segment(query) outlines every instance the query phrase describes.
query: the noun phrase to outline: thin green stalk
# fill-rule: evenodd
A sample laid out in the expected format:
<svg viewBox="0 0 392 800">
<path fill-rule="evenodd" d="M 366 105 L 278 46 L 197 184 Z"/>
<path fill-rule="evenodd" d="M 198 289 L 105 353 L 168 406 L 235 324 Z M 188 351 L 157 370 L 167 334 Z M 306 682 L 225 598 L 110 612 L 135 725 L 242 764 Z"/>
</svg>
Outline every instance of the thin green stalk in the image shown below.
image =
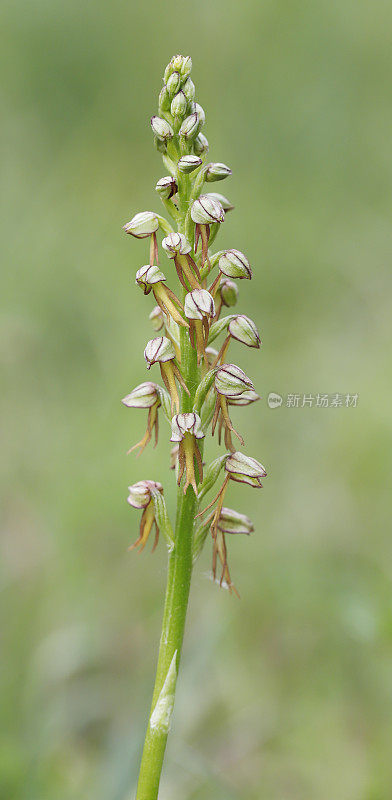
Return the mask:
<svg viewBox="0 0 392 800">
<path fill-rule="evenodd" d="M 169 556 L 165 602 L 155 683 L 149 721 L 144 745 L 137 790 L 136 800 L 155 800 L 158 796 L 159 785 L 175 694 L 176 682 L 182 649 L 192 570 L 192 545 L 197 499 L 191 486 L 184 495 L 181 484 L 177 494 L 177 507 L 175 531 L 175 545 Z M 192 410 L 195 392 L 198 384 L 197 352 L 192 348 L 187 331 L 183 328 L 180 334 L 181 356 L 181 367 L 183 376 L 190 392 L 190 396 L 183 390 L 181 401 L 181 413 Z M 186 212 L 189 200 L 190 182 L 186 180 L 181 183 L 179 205 L 182 212 L 179 228 L 183 230 Z"/>
</svg>

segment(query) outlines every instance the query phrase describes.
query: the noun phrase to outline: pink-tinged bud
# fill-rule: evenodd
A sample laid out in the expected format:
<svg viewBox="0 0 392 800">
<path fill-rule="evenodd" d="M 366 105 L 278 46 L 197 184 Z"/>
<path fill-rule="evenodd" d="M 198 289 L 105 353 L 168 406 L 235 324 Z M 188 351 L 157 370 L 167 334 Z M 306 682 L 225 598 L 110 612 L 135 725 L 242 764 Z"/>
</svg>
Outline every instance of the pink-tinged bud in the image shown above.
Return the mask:
<svg viewBox="0 0 392 800">
<path fill-rule="evenodd" d="M 137 271 L 135 279 L 137 285 L 138 285 L 144 290 L 144 294 L 148 294 L 151 290 L 152 286 L 157 283 L 166 281 L 165 275 L 161 272 L 158 266 L 154 265 L 144 265 Z"/>
<path fill-rule="evenodd" d="M 160 401 L 160 398 L 157 384 L 150 382 L 144 382 L 133 389 L 131 393 L 124 397 L 121 402 L 126 406 L 130 408 L 150 408 Z"/>
<path fill-rule="evenodd" d="M 252 275 L 252 271 L 248 260 L 243 253 L 235 249 L 231 249 L 224 252 L 220 258 L 218 264 L 220 272 L 230 278 L 242 279 L 246 278 L 251 279 Z"/>
<path fill-rule="evenodd" d="M 173 442 L 181 442 L 184 438 L 185 434 L 189 433 L 197 439 L 202 439 L 205 435 L 202 429 L 200 416 L 193 412 L 184 413 L 175 415 L 172 420 L 172 433 L 170 441 Z"/>
<path fill-rule="evenodd" d="M 150 503 L 152 498 L 151 491 L 156 490 L 163 493 L 163 487 L 161 483 L 149 480 L 142 480 L 128 487 L 129 494 L 127 501 L 131 506 L 137 509 L 145 509 Z"/>
<path fill-rule="evenodd" d="M 256 326 L 253 321 L 244 315 L 239 315 L 230 320 L 228 327 L 228 331 L 233 338 L 249 347 L 259 348 L 261 343 L 259 333 Z"/>
<path fill-rule="evenodd" d="M 155 331 L 157 332 L 161 330 L 164 324 L 164 315 L 162 310 L 159 306 L 155 306 L 153 310 L 149 313 L 149 318 Z"/>
<path fill-rule="evenodd" d="M 146 361 L 148 370 L 152 365 L 158 362 L 161 363 L 175 359 L 175 351 L 172 342 L 166 337 L 156 337 L 148 342 L 144 351 L 144 357 Z"/>
<path fill-rule="evenodd" d="M 123 230 L 127 233 L 137 238 L 147 238 L 156 232 L 159 227 L 159 223 L 157 215 L 153 212 L 147 212 L 149 211 L 137 213 L 130 222 L 123 226 Z"/>
<path fill-rule="evenodd" d="M 248 516 L 240 513 L 230 508 L 222 507 L 221 513 L 220 513 L 217 525 L 218 528 L 221 532 L 229 534 L 243 534 L 248 535 L 254 531 L 254 527 L 252 522 Z"/>
<path fill-rule="evenodd" d="M 252 382 L 241 368 L 233 364 L 223 364 L 217 371 L 215 377 L 215 388 L 218 393 L 230 399 L 242 395 L 244 391 L 255 389 Z"/>
<path fill-rule="evenodd" d="M 262 464 L 255 459 L 251 458 L 240 452 L 236 451 L 229 456 L 225 463 L 225 469 L 228 473 L 230 478 L 235 481 L 245 483 L 254 487 L 262 487 L 261 478 L 265 478 L 267 474 Z"/>
<path fill-rule="evenodd" d="M 195 289 L 186 295 L 184 303 L 184 310 L 185 316 L 189 319 L 196 319 L 201 320 L 205 317 L 210 318 L 214 317 L 215 313 L 215 306 L 213 298 L 207 290 L 201 289 Z"/>
<path fill-rule="evenodd" d="M 218 223 L 223 223 L 225 216 L 224 211 L 220 203 L 207 195 L 202 195 L 196 200 L 195 200 L 191 208 L 191 217 L 194 222 L 200 225 L 209 225 L 215 222 Z"/>
<path fill-rule="evenodd" d="M 177 254 L 182 255 L 188 254 L 191 250 L 191 246 L 184 235 L 176 232 L 170 234 L 162 240 L 162 246 L 165 250 L 169 258 L 174 258 Z"/>
<path fill-rule="evenodd" d="M 236 285 L 231 279 L 225 279 L 221 281 L 219 288 L 219 292 L 223 305 L 227 307 L 231 307 L 235 305 L 237 301 L 238 297 L 238 289 Z"/>
</svg>

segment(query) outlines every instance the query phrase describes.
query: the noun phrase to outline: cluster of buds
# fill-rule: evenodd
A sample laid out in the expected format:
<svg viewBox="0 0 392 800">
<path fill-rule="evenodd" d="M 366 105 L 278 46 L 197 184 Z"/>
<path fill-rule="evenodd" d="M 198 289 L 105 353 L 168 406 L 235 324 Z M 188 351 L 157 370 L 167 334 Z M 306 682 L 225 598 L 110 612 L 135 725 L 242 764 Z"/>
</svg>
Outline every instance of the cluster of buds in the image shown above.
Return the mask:
<svg viewBox="0 0 392 800">
<path fill-rule="evenodd" d="M 153 295 L 156 305 L 149 311 L 155 337 L 146 344 L 144 355 L 148 370 L 158 362 L 164 387 L 149 381 L 142 383 L 123 398 L 123 404 L 130 408 L 148 409 L 147 427 L 143 437 L 130 450 L 138 449 L 140 454 L 152 439 L 158 440 L 158 412 L 160 408 L 171 426 L 171 467 L 176 470 L 177 481 L 183 493 L 193 492 L 199 504 L 224 471 L 223 482 L 217 494 L 204 510 L 195 513 L 194 556 L 198 555 L 207 535 L 211 534 L 213 551 L 212 568 L 214 580 L 220 563 L 219 583 L 234 591 L 229 571 L 226 536 L 234 533 L 249 534 L 254 530 L 250 518 L 222 505 L 230 481 L 241 482 L 258 489 L 267 472 L 259 462 L 234 449 L 233 436 L 244 446 L 244 439 L 234 428 L 230 415 L 230 406 L 246 406 L 260 399 L 251 380 L 228 356 L 228 351 L 238 343 L 257 350 L 261 343 L 259 332 L 254 322 L 243 314 L 230 313 L 222 317 L 222 309 L 232 310 L 238 301 L 238 280 L 253 278 L 248 257 L 239 250 L 231 248 L 212 253 L 211 249 L 227 213 L 234 207 L 223 194 L 208 191 L 210 183 L 227 179 L 232 169 L 220 162 L 205 162 L 209 147 L 202 129 L 205 124 L 205 112 L 195 98 L 195 87 L 191 78 L 192 61 L 189 57 L 177 55 L 167 65 L 158 102 L 158 114 L 150 118 L 155 143 L 169 174 L 159 179 L 154 187 L 173 222 L 154 212 L 137 213 L 124 227 L 125 232 L 139 239 L 149 239 L 149 262 L 136 271 L 136 282 L 146 296 Z M 143 510 L 139 537 L 134 546 L 143 549 L 154 522 L 158 535 L 157 508 L 160 515 L 160 525 L 171 547 L 172 538 L 161 484 L 154 481 L 143 481 L 130 487 L 129 504 Z M 225 447 L 225 453 L 208 466 L 203 465 L 203 444 L 209 429 Z M 159 267 L 158 234 L 162 236 L 162 247 L 173 266 L 167 273 L 169 281 Z M 177 277 L 180 283 L 175 293 L 167 284 Z M 210 345 L 223 333 L 223 342 L 215 349 Z M 195 366 L 191 379 L 187 365 L 193 357 Z"/>
</svg>

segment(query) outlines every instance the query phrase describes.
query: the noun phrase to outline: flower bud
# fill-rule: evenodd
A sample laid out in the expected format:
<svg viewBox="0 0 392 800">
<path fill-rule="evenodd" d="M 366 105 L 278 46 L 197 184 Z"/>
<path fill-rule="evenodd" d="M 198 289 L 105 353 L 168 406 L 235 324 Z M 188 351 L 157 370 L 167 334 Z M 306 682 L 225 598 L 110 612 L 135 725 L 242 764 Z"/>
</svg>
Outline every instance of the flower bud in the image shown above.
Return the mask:
<svg viewBox="0 0 392 800">
<path fill-rule="evenodd" d="M 193 145 L 194 151 L 196 155 L 201 156 L 205 155 L 209 149 L 209 144 L 207 139 L 204 134 L 200 133 L 196 136 Z"/>
<path fill-rule="evenodd" d="M 202 127 L 205 123 L 205 119 L 206 119 L 204 110 L 202 106 L 198 103 L 197 102 L 193 102 L 192 107 L 192 111 L 193 113 L 197 113 L 200 120 Z"/>
<path fill-rule="evenodd" d="M 241 406 L 245 406 L 257 401 L 261 399 L 259 395 L 253 390 L 248 390 L 243 392 L 240 396 L 234 398 L 230 398 L 230 405 Z"/>
<path fill-rule="evenodd" d="M 171 106 L 171 114 L 175 117 L 184 117 L 187 111 L 188 103 L 187 99 L 183 91 L 179 91 L 175 96 L 172 101 Z"/>
<path fill-rule="evenodd" d="M 235 249 L 231 249 L 224 252 L 220 258 L 218 263 L 220 272 L 228 277 L 233 278 L 242 279 L 244 278 L 251 279 L 252 275 L 252 271 L 248 260 L 243 253 Z"/>
<path fill-rule="evenodd" d="M 239 315 L 230 320 L 228 327 L 228 331 L 233 338 L 250 347 L 259 348 L 261 341 L 257 328 L 253 321 L 244 315 Z"/>
<path fill-rule="evenodd" d="M 215 388 L 218 393 L 229 398 L 238 396 L 248 389 L 254 389 L 253 383 L 243 371 L 241 368 L 233 364 L 223 364 L 217 371 L 215 377 Z"/>
<path fill-rule="evenodd" d="M 151 501 L 152 497 L 151 492 L 155 489 L 162 493 L 163 493 L 163 487 L 161 483 L 149 480 L 142 480 L 128 487 L 129 494 L 127 501 L 132 507 L 139 509 L 143 509 L 147 507 Z"/>
<path fill-rule="evenodd" d="M 153 328 L 157 332 L 163 328 L 164 322 L 164 317 L 162 309 L 157 304 L 154 308 L 149 315 L 149 319 L 151 320 Z"/>
<path fill-rule="evenodd" d="M 197 168 L 202 164 L 201 158 L 195 155 L 185 155 L 180 158 L 177 165 L 179 171 L 184 174 L 189 174 Z"/>
<path fill-rule="evenodd" d="M 215 222 L 222 223 L 224 220 L 225 215 L 222 207 L 220 203 L 207 195 L 202 195 L 196 200 L 195 200 L 191 208 L 191 217 L 194 222 L 201 225 L 208 225 Z"/>
<path fill-rule="evenodd" d="M 132 235 L 137 238 L 147 238 L 157 231 L 159 227 L 159 222 L 157 216 L 154 212 L 146 212 L 137 213 L 130 222 L 123 226 L 126 233 Z"/>
<path fill-rule="evenodd" d="M 170 76 L 166 84 L 166 87 L 170 98 L 173 98 L 175 94 L 179 91 L 181 84 L 181 77 L 179 72 L 174 71 Z"/>
<path fill-rule="evenodd" d="M 173 130 L 167 121 L 164 119 L 155 115 L 151 119 L 151 126 L 154 134 L 160 142 L 165 142 L 173 138 Z"/>
<path fill-rule="evenodd" d="M 158 100 L 158 106 L 160 113 L 164 113 L 169 111 L 170 107 L 170 97 L 166 85 L 161 89 Z"/>
<path fill-rule="evenodd" d="M 166 176 L 158 180 L 155 189 L 162 199 L 170 199 L 173 195 L 177 193 L 178 189 L 175 179 L 171 176 Z"/>
<path fill-rule="evenodd" d="M 174 258 L 176 254 L 184 255 L 188 254 L 191 250 L 191 246 L 184 235 L 176 232 L 170 234 L 162 240 L 162 246 L 165 250 L 169 258 Z"/>
<path fill-rule="evenodd" d="M 144 265 L 138 270 L 137 270 L 135 279 L 137 284 L 142 288 L 145 295 L 149 293 L 152 285 L 162 281 L 167 281 L 164 275 L 161 271 L 158 266 L 154 265 Z"/>
<path fill-rule="evenodd" d="M 180 67 L 178 67 L 183 80 L 186 80 L 190 74 L 192 69 L 192 60 L 190 56 L 177 56 L 176 59 L 181 59 Z M 176 60 L 176 65 L 178 62 Z"/>
<path fill-rule="evenodd" d="M 231 479 L 238 482 L 243 482 L 255 487 L 262 487 L 261 478 L 266 477 L 267 474 L 262 464 L 255 459 L 251 458 L 240 452 L 236 451 L 229 456 L 225 463 L 225 469 L 229 474 Z"/>
<path fill-rule="evenodd" d="M 185 119 L 182 124 L 179 131 L 179 135 L 183 137 L 186 140 L 192 139 L 196 137 L 199 132 L 202 123 L 197 113 L 195 111 Z"/>
<path fill-rule="evenodd" d="M 199 415 L 193 412 L 188 412 L 175 415 L 172 420 L 172 433 L 170 441 L 174 442 L 178 442 L 182 441 L 186 433 L 189 433 L 197 439 L 204 438 L 205 435 L 202 429 Z"/>
<path fill-rule="evenodd" d="M 148 341 L 148 342 L 144 351 L 144 357 L 147 363 L 147 367 L 149 370 L 151 366 L 156 363 L 161 363 L 175 359 L 175 352 L 173 344 L 167 337 L 161 336 Z"/>
<path fill-rule="evenodd" d="M 219 162 L 209 164 L 206 170 L 205 177 L 206 182 L 210 182 L 219 181 L 224 179 L 232 174 L 232 170 L 224 164 Z"/>
<path fill-rule="evenodd" d="M 184 310 L 185 316 L 189 319 L 196 319 L 201 320 L 205 317 L 213 317 L 215 314 L 215 306 L 213 298 L 207 290 L 201 289 L 195 289 L 186 295 L 184 303 Z"/>
<path fill-rule="evenodd" d="M 149 408 L 151 407 L 160 400 L 157 383 L 149 382 L 145 382 L 132 389 L 134 390 L 120 401 L 129 408 Z"/>
<path fill-rule="evenodd" d="M 235 208 L 233 204 L 223 195 L 219 193 L 211 192 L 213 193 L 207 193 L 206 197 L 207 196 L 219 202 L 222 206 L 225 212 L 233 210 Z"/>
<path fill-rule="evenodd" d="M 195 86 L 191 78 L 189 76 L 182 87 L 182 90 L 188 102 L 189 103 L 193 103 L 195 96 Z"/>
<path fill-rule="evenodd" d="M 220 284 L 219 291 L 223 305 L 227 307 L 232 307 L 237 303 L 238 295 L 238 289 L 236 285 L 232 280 L 228 279 L 224 279 Z"/>
<path fill-rule="evenodd" d="M 231 534 L 244 534 L 248 535 L 254 531 L 254 527 L 252 522 L 248 516 L 240 513 L 230 508 L 222 507 L 221 513 L 220 513 L 217 526 L 221 532 Z"/>
</svg>

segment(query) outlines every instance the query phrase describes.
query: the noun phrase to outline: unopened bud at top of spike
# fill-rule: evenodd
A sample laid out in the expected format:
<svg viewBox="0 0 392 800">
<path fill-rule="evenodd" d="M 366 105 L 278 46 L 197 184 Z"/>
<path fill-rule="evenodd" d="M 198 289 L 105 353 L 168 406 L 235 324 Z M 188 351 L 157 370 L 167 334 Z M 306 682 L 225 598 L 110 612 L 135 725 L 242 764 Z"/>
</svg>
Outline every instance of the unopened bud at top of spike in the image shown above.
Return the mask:
<svg viewBox="0 0 392 800">
<path fill-rule="evenodd" d="M 194 222 L 201 225 L 208 225 L 215 222 L 222 223 L 225 217 L 224 211 L 220 203 L 207 195 L 201 195 L 198 199 L 193 202 L 191 209 L 191 217 Z"/>
<path fill-rule="evenodd" d="M 177 165 L 179 171 L 184 174 L 188 174 L 192 172 L 202 164 L 202 159 L 195 155 L 189 154 L 191 155 L 185 155 L 180 158 Z"/>
<path fill-rule="evenodd" d="M 170 199 L 173 195 L 177 193 L 178 189 L 175 179 L 171 176 L 166 176 L 158 180 L 155 189 L 162 199 Z"/>
<path fill-rule="evenodd" d="M 197 114 L 200 120 L 202 127 L 205 123 L 205 112 L 203 108 L 199 103 L 195 102 L 193 102 L 192 107 L 192 112 Z"/>
<path fill-rule="evenodd" d="M 212 318 L 215 314 L 215 306 L 213 298 L 207 290 L 201 289 L 195 289 L 186 295 L 184 303 L 184 310 L 185 316 L 189 319 L 195 319 L 202 320 L 203 317 Z"/>
<path fill-rule="evenodd" d="M 166 87 L 170 98 L 173 98 L 180 88 L 181 84 L 181 77 L 180 73 L 175 71 L 170 76 L 166 84 Z"/>
<path fill-rule="evenodd" d="M 127 233 L 137 238 L 147 238 L 156 232 L 159 227 L 159 223 L 157 215 L 153 212 L 138 212 L 128 223 L 123 226 L 123 230 Z"/>
<path fill-rule="evenodd" d="M 220 162 L 214 162 L 207 166 L 205 174 L 205 178 L 206 182 L 211 182 L 220 181 L 228 177 L 232 174 L 232 170 L 227 166 Z"/>
<path fill-rule="evenodd" d="M 151 127 L 155 136 L 156 136 L 158 140 L 162 142 L 166 142 L 173 138 L 174 133 L 172 128 L 168 122 L 164 119 L 155 115 L 151 119 Z"/>
<path fill-rule="evenodd" d="M 156 363 L 161 363 L 175 359 L 175 352 L 173 344 L 167 337 L 162 336 L 149 340 L 144 351 L 144 357 L 147 363 L 147 367 L 149 370 L 151 366 Z"/>
<path fill-rule="evenodd" d="M 259 348 L 261 343 L 260 336 L 255 323 L 245 315 L 239 315 L 230 320 L 228 327 L 228 332 L 233 338 L 250 347 Z"/>
<path fill-rule="evenodd" d="M 167 113 L 170 109 L 171 99 L 168 91 L 166 85 L 161 88 L 158 100 L 158 107 L 160 113 Z"/>
<path fill-rule="evenodd" d="M 181 91 L 176 94 L 171 103 L 171 114 L 175 117 L 179 118 L 184 117 L 187 111 L 188 103 L 187 99 L 183 91 Z"/>
<path fill-rule="evenodd" d="M 217 371 L 215 375 L 215 388 L 218 393 L 227 397 L 228 398 L 239 396 L 245 391 L 250 389 L 254 390 L 254 385 L 248 376 L 244 373 L 242 369 L 233 364 L 223 364 Z"/>
<path fill-rule="evenodd" d="M 184 82 L 182 86 L 182 90 L 185 95 L 187 99 L 188 103 L 193 103 L 195 96 L 195 86 L 191 78 L 189 76 L 185 82 Z"/>
<path fill-rule="evenodd" d="M 169 258 L 174 258 L 176 254 L 184 255 L 188 254 L 191 250 L 191 246 L 184 235 L 176 232 L 170 234 L 162 240 L 162 247 L 166 252 Z"/>
<path fill-rule="evenodd" d="M 226 250 L 221 256 L 218 263 L 220 272 L 230 278 L 242 279 L 246 278 L 251 279 L 252 275 L 252 271 L 248 260 L 242 252 L 235 249 Z"/>
</svg>

